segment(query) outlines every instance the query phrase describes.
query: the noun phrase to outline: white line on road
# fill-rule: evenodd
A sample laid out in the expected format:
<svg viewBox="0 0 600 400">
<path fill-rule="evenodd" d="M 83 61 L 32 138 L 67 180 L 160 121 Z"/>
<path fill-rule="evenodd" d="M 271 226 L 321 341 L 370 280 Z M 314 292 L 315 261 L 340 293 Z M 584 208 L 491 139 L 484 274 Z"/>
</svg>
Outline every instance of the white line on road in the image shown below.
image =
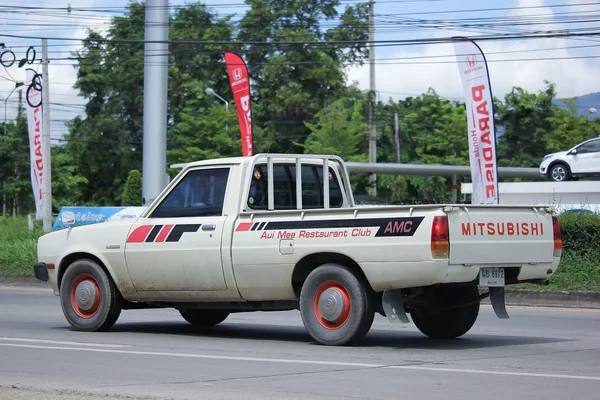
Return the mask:
<svg viewBox="0 0 600 400">
<path fill-rule="evenodd" d="M 20 338 L 4 337 L 0 337 L 0 341 L 19 342 L 43 343 L 50 344 L 68 345 L 79 346 L 105 347 L 122 348 L 129 348 L 134 346 L 128 345 L 122 345 L 104 344 L 81 342 L 58 341 L 39 339 Z"/>
<path fill-rule="evenodd" d="M 418 371 L 445 372 L 472 374 L 503 375 L 525 377 L 530 377 L 583 380 L 600 381 L 600 376 L 569 375 L 519 372 L 501 371 L 479 370 L 414 366 L 407 365 L 405 366 L 378 364 L 346 362 L 290 359 L 264 358 L 195 354 L 191 354 L 160 352 L 104 349 L 30 345 L 6 343 L 0 343 L 0 346 L 6 347 L 29 348 L 35 349 L 58 350 L 121 354 L 187 358 L 224 360 L 254 362 L 282 363 L 289 364 L 319 365 L 341 367 L 373 368 L 390 369 L 398 369 Z"/>
</svg>

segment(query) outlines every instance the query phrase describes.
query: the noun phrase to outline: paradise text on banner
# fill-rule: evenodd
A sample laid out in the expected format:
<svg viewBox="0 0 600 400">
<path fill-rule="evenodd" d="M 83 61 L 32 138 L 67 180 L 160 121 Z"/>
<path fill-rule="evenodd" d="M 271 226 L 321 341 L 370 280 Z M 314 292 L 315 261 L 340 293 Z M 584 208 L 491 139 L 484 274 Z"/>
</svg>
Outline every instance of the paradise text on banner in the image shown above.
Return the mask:
<svg viewBox="0 0 600 400">
<path fill-rule="evenodd" d="M 250 80 L 246 64 L 239 55 L 231 52 L 225 52 L 225 58 L 231 87 L 236 105 L 242 143 L 242 152 L 243 156 L 251 156 L 254 154 L 253 149 L 252 117 L 250 91 Z"/>
<path fill-rule="evenodd" d="M 43 186 L 43 182 L 46 178 L 45 169 L 46 161 L 42 149 L 42 126 L 43 128 L 41 97 L 42 95 L 41 90 L 37 90 L 37 85 L 29 85 L 28 93 L 26 95 L 32 104 L 41 104 L 37 107 L 33 108 L 27 102 L 27 116 L 30 150 L 31 183 L 36 207 L 36 220 L 43 219 L 43 195 L 42 190 Z M 26 74 L 27 83 L 31 83 L 36 75 L 35 71 L 31 69 L 27 69 Z"/>
<path fill-rule="evenodd" d="M 471 173 L 473 187 L 471 203 L 476 204 L 498 204 L 498 193 L 496 143 L 496 134 L 494 124 L 494 117 L 492 95 L 487 65 L 484 54 L 476 44 L 469 40 L 454 41 L 454 43 L 458 66 L 462 81 L 466 102 L 466 109 L 468 121 L 469 148 Z"/>
</svg>

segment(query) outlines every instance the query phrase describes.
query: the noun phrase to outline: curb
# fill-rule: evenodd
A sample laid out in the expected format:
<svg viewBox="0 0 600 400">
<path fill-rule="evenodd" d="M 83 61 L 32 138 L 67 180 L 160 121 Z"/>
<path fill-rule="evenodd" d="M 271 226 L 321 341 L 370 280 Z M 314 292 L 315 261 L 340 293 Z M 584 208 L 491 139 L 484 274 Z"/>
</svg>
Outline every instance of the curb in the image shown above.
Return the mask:
<svg viewBox="0 0 600 400">
<path fill-rule="evenodd" d="M 50 288 L 50 286 L 45 282 L 37 280 L 34 276 L 12 275 L 4 274 L 0 274 L 0 286 L 11 287 L 17 287 L 24 288 L 22 287 L 41 288 Z"/>
<path fill-rule="evenodd" d="M 600 309 L 600 292 L 584 291 L 572 291 L 568 290 L 558 291 L 543 290 L 523 289 L 510 289 L 505 291 L 505 302 L 507 306 L 544 307 L 571 308 Z M 48 283 L 37 280 L 34 276 L 20 276 L 0 274 L 0 286 L 15 287 L 49 288 Z M 490 304 L 489 298 L 482 299 L 482 304 Z"/>
<path fill-rule="evenodd" d="M 565 290 L 559 291 L 524 289 L 513 289 L 505 291 L 505 302 L 507 306 L 542 307 L 573 308 L 600 309 L 600 292 L 584 291 L 575 291 Z M 490 304 L 489 298 L 482 300 L 482 304 Z"/>
</svg>

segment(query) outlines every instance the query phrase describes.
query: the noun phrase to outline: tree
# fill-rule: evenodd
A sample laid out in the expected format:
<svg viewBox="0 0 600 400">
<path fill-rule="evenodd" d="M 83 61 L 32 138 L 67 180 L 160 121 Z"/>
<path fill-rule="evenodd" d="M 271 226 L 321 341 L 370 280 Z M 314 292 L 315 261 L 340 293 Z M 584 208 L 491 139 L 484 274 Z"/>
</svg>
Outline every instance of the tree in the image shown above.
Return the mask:
<svg viewBox="0 0 600 400">
<path fill-rule="evenodd" d="M 144 41 L 145 5 L 140 2 L 131 2 L 124 16 L 114 17 L 105 35 L 90 31 L 84 43 L 83 49 L 75 54 L 77 61 L 77 79 L 75 87 L 87 101 L 85 118 L 76 118 L 69 122 L 66 150 L 76 166 L 77 173 L 87 179 L 88 184 L 82 194 L 83 201 L 100 205 L 111 205 L 120 203 L 128 171 L 142 168 L 144 46 L 142 42 L 132 42 L 130 39 Z M 168 128 L 168 146 L 170 150 L 176 149 L 177 142 L 172 140 L 173 129 L 185 118 L 200 118 L 197 111 L 185 106 L 195 98 L 198 82 L 208 83 L 217 91 L 228 89 L 227 76 L 221 53 L 225 49 L 202 43 L 178 43 L 170 45 L 169 68 Z M 208 11 L 205 5 L 194 3 L 177 9 L 170 23 L 171 27 L 169 35 L 171 39 L 231 41 L 231 29 L 229 18 L 219 18 Z M 215 98 L 204 98 L 203 106 L 215 104 Z"/>
<path fill-rule="evenodd" d="M 552 130 L 552 119 L 556 112 L 556 107 L 553 106 L 552 101 L 555 97 L 555 85 L 546 81 L 547 89 L 537 94 L 530 93 L 520 88 L 516 87 L 504 97 L 504 102 L 499 104 L 497 111 L 499 125 L 503 126 L 504 132 L 499 141 L 498 157 L 500 162 L 508 166 L 533 167 L 538 166 L 542 158 L 546 154 L 546 150 L 549 134 Z"/>
<path fill-rule="evenodd" d="M 244 49 L 253 81 L 253 101 L 260 105 L 261 114 L 254 117 L 254 125 L 263 129 L 272 152 L 301 152 L 301 145 L 310 133 L 304 122 L 311 122 L 319 111 L 339 98 L 347 95 L 343 67 L 345 62 L 360 62 L 365 56 L 364 40 L 368 38 L 367 8 L 364 4 L 346 8 L 341 18 L 341 23 L 334 28 L 327 30 L 322 27 L 340 17 L 336 8 L 340 5 L 340 0 L 305 0 L 301 2 L 290 0 L 245 0 L 251 7 L 239 23 L 241 27 L 238 40 L 249 43 Z M 343 46 L 326 43 L 335 40 L 346 40 L 354 42 Z M 309 43 L 318 41 L 323 42 L 317 45 Z"/>
<path fill-rule="evenodd" d="M 580 143 L 593 137 L 596 133 L 593 121 L 589 120 L 586 115 L 578 115 L 575 104 L 576 98 L 563 99 L 563 103 L 566 105 L 566 109 L 554 104 L 554 113 L 549 119 L 552 128 L 546 140 L 547 144 L 546 153 L 552 153 L 561 151 L 565 151 Z"/>
<path fill-rule="evenodd" d="M 311 133 L 303 146 L 306 154 L 334 154 L 347 161 L 366 161 L 367 157 L 364 151 L 363 144 L 368 132 L 368 127 L 364 117 L 366 106 L 364 99 L 341 98 L 317 114 L 315 123 L 305 122 Z"/>
<path fill-rule="evenodd" d="M 142 174 L 137 170 L 131 170 L 128 175 L 128 178 L 126 182 L 124 187 L 124 191 L 122 197 L 122 206 L 140 206 L 142 202 Z"/>
<path fill-rule="evenodd" d="M 228 114 L 222 105 L 213 102 L 211 106 L 203 106 L 206 102 L 206 96 L 200 83 L 193 89 L 195 97 L 189 100 L 181 113 L 181 120 L 172 130 L 172 143 L 167 152 L 167 159 L 169 164 L 204 160 L 205 159 L 236 156 L 241 156 L 241 142 L 239 126 L 233 122 L 236 121 L 234 112 L 230 110 Z"/>
</svg>

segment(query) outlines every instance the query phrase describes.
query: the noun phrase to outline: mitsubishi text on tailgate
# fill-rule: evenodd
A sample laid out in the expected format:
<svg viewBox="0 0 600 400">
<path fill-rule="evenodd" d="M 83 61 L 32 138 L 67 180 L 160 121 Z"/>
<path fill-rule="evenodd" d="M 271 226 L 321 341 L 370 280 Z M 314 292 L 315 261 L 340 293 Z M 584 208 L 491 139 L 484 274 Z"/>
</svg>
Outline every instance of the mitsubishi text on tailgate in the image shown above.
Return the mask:
<svg viewBox="0 0 600 400">
<path fill-rule="evenodd" d="M 439 205 L 355 207 L 347 170 L 339 156 L 324 156 L 261 154 L 250 157 L 219 159 L 189 163 L 138 218 L 63 229 L 40 237 L 38 244 L 38 262 L 33 266 L 37 278 L 47 282 L 60 299 L 65 318 L 75 329 L 85 331 L 107 330 L 116 322 L 122 310 L 164 307 L 175 308 L 187 322 L 201 327 L 222 323 L 231 313 L 298 309 L 305 327 L 316 342 L 328 345 L 356 344 L 368 333 L 376 312 L 387 317 L 393 323 L 410 323 L 410 318 L 421 332 L 432 338 L 456 338 L 468 332 L 477 319 L 481 300 L 488 296 L 499 318 L 508 318 L 504 304 L 504 287 L 521 282 L 546 283 L 559 264 L 562 246 L 558 224 L 549 206 L 468 205 Z"/>
</svg>

